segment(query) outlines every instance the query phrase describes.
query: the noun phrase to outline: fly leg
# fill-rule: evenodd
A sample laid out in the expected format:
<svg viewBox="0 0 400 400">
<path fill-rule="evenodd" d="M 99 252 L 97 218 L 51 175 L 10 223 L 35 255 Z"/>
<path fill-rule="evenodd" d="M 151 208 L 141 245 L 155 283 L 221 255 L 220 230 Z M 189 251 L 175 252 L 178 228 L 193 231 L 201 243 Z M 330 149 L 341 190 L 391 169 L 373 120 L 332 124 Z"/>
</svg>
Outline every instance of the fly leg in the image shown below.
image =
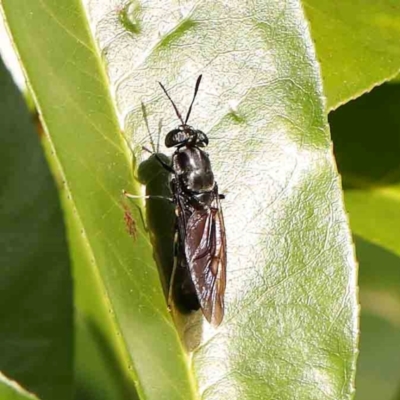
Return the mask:
<svg viewBox="0 0 400 400">
<path fill-rule="evenodd" d="M 142 149 L 150 153 L 150 154 L 154 154 L 156 158 L 159 162 L 165 169 L 171 173 L 175 173 L 174 172 L 173 168 L 160 158 L 158 154 L 159 150 L 159 141 L 161 132 L 162 124 L 162 120 L 159 121 L 159 126 L 157 142 L 157 148 L 155 145 L 152 135 L 150 131 L 147 115 L 146 108 L 143 102 L 141 104 L 142 112 L 143 116 L 149 136 L 151 144 L 153 151 L 150 150 L 144 146 L 142 146 Z"/>
<path fill-rule="evenodd" d="M 122 195 L 129 199 L 159 199 L 166 200 L 172 203 L 173 203 L 173 199 L 169 197 L 160 196 L 154 195 L 149 195 L 145 196 L 135 195 L 129 193 L 124 190 L 122 190 Z M 145 219 L 143 215 L 141 207 L 139 206 L 135 203 L 133 203 L 138 210 L 139 212 L 140 217 L 142 221 L 143 226 L 146 232 L 150 232 L 145 221 Z"/>
<path fill-rule="evenodd" d="M 168 310 L 170 311 L 172 310 L 173 294 L 175 278 L 176 273 L 178 264 L 178 245 L 179 247 L 178 240 L 178 233 L 176 230 L 174 240 L 174 260 L 173 267 L 170 279 L 169 285 L 168 298 L 167 302 Z"/>
<path fill-rule="evenodd" d="M 169 172 L 173 174 L 175 174 L 175 170 L 169 165 L 162 160 L 156 152 L 155 156 L 158 162 L 159 161 L 160 163 L 163 167 L 164 168 Z"/>
<path fill-rule="evenodd" d="M 143 226 L 146 232 L 149 232 L 141 207 L 135 203 L 132 204 L 137 208 L 137 209 L 139 213 Z M 123 191 L 123 195 L 128 198 L 129 198 L 134 195 L 131 195 L 124 190 Z M 126 212 L 129 212 L 127 206 L 126 206 L 123 201 L 122 204 Z"/>
<path fill-rule="evenodd" d="M 169 172 L 174 174 L 175 172 L 175 170 L 160 157 L 158 153 L 153 152 L 147 148 L 143 146 L 142 145 L 142 149 L 148 152 L 153 155 L 154 155 L 157 160 L 162 166 L 165 169 Z"/>
<path fill-rule="evenodd" d="M 172 203 L 173 203 L 173 198 L 164 196 L 156 195 L 137 195 L 131 194 L 127 192 L 124 190 L 122 190 L 122 194 L 128 198 L 133 199 L 160 199 L 167 200 Z"/>
</svg>

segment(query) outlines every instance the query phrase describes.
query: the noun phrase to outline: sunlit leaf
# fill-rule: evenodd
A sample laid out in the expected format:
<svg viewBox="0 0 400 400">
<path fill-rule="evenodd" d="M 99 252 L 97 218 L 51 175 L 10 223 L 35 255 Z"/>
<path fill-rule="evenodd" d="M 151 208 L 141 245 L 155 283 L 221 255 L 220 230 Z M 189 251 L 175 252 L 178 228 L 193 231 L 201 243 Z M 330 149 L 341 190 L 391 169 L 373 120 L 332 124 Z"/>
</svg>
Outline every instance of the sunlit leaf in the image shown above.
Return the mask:
<svg viewBox="0 0 400 400">
<path fill-rule="evenodd" d="M 319 79 L 313 54 L 307 51 L 309 40 L 304 19 L 298 4 L 293 1 L 290 8 L 278 2 L 270 2 L 268 6 L 208 3 L 177 7 L 167 2 L 135 9 L 135 2 L 118 8 L 113 1 L 101 6 L 91 0 L 89 9 L 95 31 L 105 58 L 120 115 L 124 117 L 125 131 L 134 148 L 151 143 L 142 112 L 141 102 L 145 103 L 151 131 L 155 137 L 161 119 L 164 134 L 179 123 L 172 107 L 158 86 L 157 80 L 165 85 L 182 113 L 188 108 L 197 75 L 203 73 L 203 81 L 190 122 L 210 135 L 209 148 L 220 190 L 227 195 L 223 204 L 228 240 L 228 266 L 227 311 L 224 324 L 214 333 L 207 324 L 196 325 L 199 315 L 188 321 L 182 335 L 194 350 L 193 366 L 203 398 L 242 398 L 247 396 L 291 398 L 294 390 L 304 397 L 323 397 L 328 393 L 337 399 L 352 393 L 351 380 L 354 369 L 354 350 L 356 307 L 354 293 L 354 267 L 337 176 L 334 171 L 318 83 Z M 129 14 L 139 30 L 135 33 L 117 21 Z M 335 356 L 327 362 L 325 346 L 333 346 Z M 317 372 L 313 366 L 332 363 L 332 375 L 323 367 Z M 331 279 L 337 279 L 338 286 L 328 284 Z M 316 320 L 322 325 L 317 329 Z"/>
</svg>

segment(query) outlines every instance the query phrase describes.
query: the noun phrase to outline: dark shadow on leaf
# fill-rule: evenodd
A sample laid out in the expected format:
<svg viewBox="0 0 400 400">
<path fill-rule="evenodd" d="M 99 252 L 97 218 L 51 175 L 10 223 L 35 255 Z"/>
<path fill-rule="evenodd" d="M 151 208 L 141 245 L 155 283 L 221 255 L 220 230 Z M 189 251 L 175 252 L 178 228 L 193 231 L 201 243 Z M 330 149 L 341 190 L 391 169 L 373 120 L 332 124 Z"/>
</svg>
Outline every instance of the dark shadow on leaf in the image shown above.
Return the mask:
<svg viewBox="0 0 400 400">
<path fill-rule="evenodd" d="M 162 196 L 166 199 L 154 198 L 146 199 L 146 220 L 147 226 L 151 239 L 154 251 L 154 257 L 158 266 L 166 300 L 168 302 L 168 295 L 171 276 L 174 263 L 175 210 L 175 206 L 170 200 L 172 196 L 169 182 L 170 178 L 169 173 L 160 163 L 154 154 L 139 165 L 138 172 L 138 178 L 141 183 L 146 186 L 146 195 L 151 196 Z M 180 334 L 188 349 L 196 347 L 199 343 L 201 335 L 201 325 L 199 318 L 201 311 L 197 312 L 191 312 L 190 304 L 187 303 L 188 299 L 184 298 L 181 292 L 182 278 L 179 274 L 175 274 L 173 293 L 174 303 L 179 314 L 176 321 Z M 165 163 L 170 164 L 171 160 L 164 154 L 158 153 L 158 155 Z"/>
<path fill-rule="evenodd" d="M 150 158 L 144 161 L 139 165 L 138 172 L 139 182 L 146 186 L 146 195 L 151 196 L 162 196 L 166 199 L 152 198 L 146 200 L 146 220 L 154 251 L 154 257 L 158 266 L 165 295 L 167 299 L 170 278 L 174 260 L 173 248 L 175 219 L 174 206 L 168 199 L 172 197 L 169 182 L 169 172 L 165 170 L 153 154 Z M 169 158 L 162 154 L 158 154 L 166 163 L 170 163 Z"/>
</svg>

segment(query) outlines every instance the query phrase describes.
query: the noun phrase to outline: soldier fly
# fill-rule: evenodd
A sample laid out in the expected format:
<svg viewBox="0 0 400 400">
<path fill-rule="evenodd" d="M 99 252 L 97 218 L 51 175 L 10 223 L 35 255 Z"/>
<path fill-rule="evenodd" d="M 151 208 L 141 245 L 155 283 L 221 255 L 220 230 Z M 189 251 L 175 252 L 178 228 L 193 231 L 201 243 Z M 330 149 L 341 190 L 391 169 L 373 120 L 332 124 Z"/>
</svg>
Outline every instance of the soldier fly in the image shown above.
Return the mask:
<svg viewBox="0 0 400 400">
<path fill-rule="evenodd" d="M 208 154 L 202 149 L 208 145 L 208 138 L 205 133 L 190 126 L 188 122 L 195 99 L 202 79 L 201 74 L 197 79 L 193 98 L 184 120 L 164 86 L 159 82 L 162 89 L 170 101 L 181 124 L 166 135 L 165 144 L 168 148 L 175 147 L 175 151 L 172 156 L 172 166 L 156 156 L 161 165 L 173 175 L 170 183 L 176 210 L 176 234 L 175 253 L 176 257 L 171 279 L 169 301 L 170 303 L 172 290 L 174 284 L 180 292 L 178 296 L 186 303 L 186 307 L 192 310 L 201 309 L 206 319 L 216 327 L 221 323 L 224 313 L 224 297 L 226 282 L 226 269 L 227 259 L 225 227 L 220 202 L 225 196 L 219 193 Z"/>
</svg>

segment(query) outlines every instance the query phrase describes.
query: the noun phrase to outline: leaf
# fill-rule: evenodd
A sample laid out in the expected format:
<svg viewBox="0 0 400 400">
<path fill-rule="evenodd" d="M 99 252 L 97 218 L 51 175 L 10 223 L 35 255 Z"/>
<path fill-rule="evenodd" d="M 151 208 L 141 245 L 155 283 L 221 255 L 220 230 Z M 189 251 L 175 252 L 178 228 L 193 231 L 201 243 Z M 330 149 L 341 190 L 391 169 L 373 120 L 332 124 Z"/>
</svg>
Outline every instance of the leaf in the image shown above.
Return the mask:
<svg viewBox="0 0 400 400">
<path fill-rule="evenodd" d="M 321 66 L 324 85 L 324 91 L 327 97 L 327 109 L 332 110 L 366 92 L 397 75 L 400 69 L 400 49 L 398 45 L 400 38 L 400 4 L 395 0 L 381 0 L 369 2 L 360 0 L 356 1 L 302 0 L 309 20 L 312 34 Z"/>
<path fill-rule="evenodd" d="M 337 173 L 334 166 L 322 97 L 320 79 L 306 22 L 298 0 L 285 4 L 276 0 L 267 5 L 217 2 L 182 6 L 167 2 L 133 3 L 90 2 L 88 10 L 107 66 L 112 91 L 126 134 L 138 155 L 141 144 L 148 144 L 149 138 L 143 118 L 141 100 L 145 103 L 151 132 L 155 132 L 161 117 L 163 133 L 177 124 L 173 110 L 155 81 L 163 81 L 181 110 L 189 103 L 197 75 L 203 72 L 204 80 L 190 122 L 210 135 L 209 151 L 220 189 L 227 195 L 223 205 L 228 239 L 228 278 L 225 320 L 217 331 L 203 321 L 200 312 L 181 319 L 178 325 L 185 344 L 191 348 L 191 372 L 186 371 L 187 360 L 167 312 L 161 285 L 151 258 L 151 250 L 135 206 L 129 209 L 138 229 L 136 240 L 126 232 L 123 206 L 119 206 L 121 189 L 138 190 L 129 169 L 129 157 L 115 119 L 97 54 L 77 3 L 70 1 L 57 6 L 48 0 L 26 2 L 3 0 L 6 17 L 35 94 L 71 199 L 68 203 L 83 230 L 83 241 L 96 276 L 106 293 L 116 321 L 112 327 L 119 332 L 133 366 L 139 399 L 199 398 L 210 399 L 278 398 L 292 400 L 294 392 L 301 399 L 347 399 L 352 397 L 357 335 L 357 313 L 354 257 Z M 155 222 L 149 214 L 149 229 L 153 229 Z M 146 176 L 150 187 L 156 178 Z M 28 44 L 33 34 L 36 44 Z"/>
<path fill-rule="evenodd" d="M 192 398 L 192 384 L 188 377 L 186 357 L 168 312 L 148 238 L 143 232 L 138 211 L 133 206 L 131 213 L 138 230 L 136 239 L 128 234 L 124 218 L 122 190 L 137 191 L 132 175 L 130 154 L 121 134 L 108 91 L 107 80 L 88 29 L 88 25 L 80 1 L 73 0 L 56 3 L 50 0 L 16 1 L 3 0 L 2 5 L 4 14 L 34 95 L 49 142 L 51 162 L 57 169 L 62 193 L 69 215 L 73 215 L 75 226 L 68 226 L 72 235 L 79 231 L 80 248 L 72 250 L 81 257 L 74 260 L 75 280 L 77 284 L 77 302 L 81 307 L 81 318 L 89 320 L 94 328 L 111 348 L 120 371 L 124 371 L 122 393 L 131 393 L 136 389 L 142 398 L 169 399 Z M 100 318 L 104 314 L 108 315 L 107 319 Z"/>
<path fill-rule="evenodd" d="M 0 147 L 0 237 L 1 273 L 0 300 L 1 307 L 0 332 L 0 370 L 44 399 L 69 399 L 72 394 L 72 321 L 72 285 L 69 266 L 69 259 L 60 207 L 56 189 L 43 155 L 38 135 L 23 99 L 0 59 L 0 118 L 1 124 Z"/>
<path fill-rule="evenodd" d="M 206 324 L 196 325 L 196 315 L 183 330 L 183 335 L 191 347 L 200 342 L 193 355 L 193 366 L 202 398 L 293 398 L 293 391 L 300 398 L 350 398 L 353 389 L 351 382 L 354 371 L 357 308 L 355 296 L 355 268 L 346 219 L 343 211 L 339 181 L 334 168 L 319 86 L 318 69 L 311 48 L 306 24 L 298 3 L 269 2 L 268 6 L 204 2 L 180 7 L 167 2 L 137 8 L 133 2 L 119 8 L 109 1 L 108 6 L 91 1 L 89 10 L 102 53 L 105 57 L 118 108 L 125 121 L 125 131 L 136 149 L 150 141 L 142 113 L 141 102 L 145 103 L 151 132 L 156 132 L 161 117 L 164 133 L 178 124 L 174 111 L 156 82 L 165 84 L 182 114 L 188 106 L 196 77 L 202 72 L 203 80 L 190 123 L 210 134 L 209 149 L 220 190 L 228 196 L 223 204 L 228 242 L 228 273 L 226 318 L 216 333 Z M 128 13 L 137 30 L 130 30 L 118 21 Z"/>
<path fill-rule="evenodd" d="M 10 380 L 1 373 L 0 374 L 0 398 L 3 400 L 38 400 L 38 398 L 32 394 L 27 392 L 20 386 L 15 382 Z"/>
</svg>

